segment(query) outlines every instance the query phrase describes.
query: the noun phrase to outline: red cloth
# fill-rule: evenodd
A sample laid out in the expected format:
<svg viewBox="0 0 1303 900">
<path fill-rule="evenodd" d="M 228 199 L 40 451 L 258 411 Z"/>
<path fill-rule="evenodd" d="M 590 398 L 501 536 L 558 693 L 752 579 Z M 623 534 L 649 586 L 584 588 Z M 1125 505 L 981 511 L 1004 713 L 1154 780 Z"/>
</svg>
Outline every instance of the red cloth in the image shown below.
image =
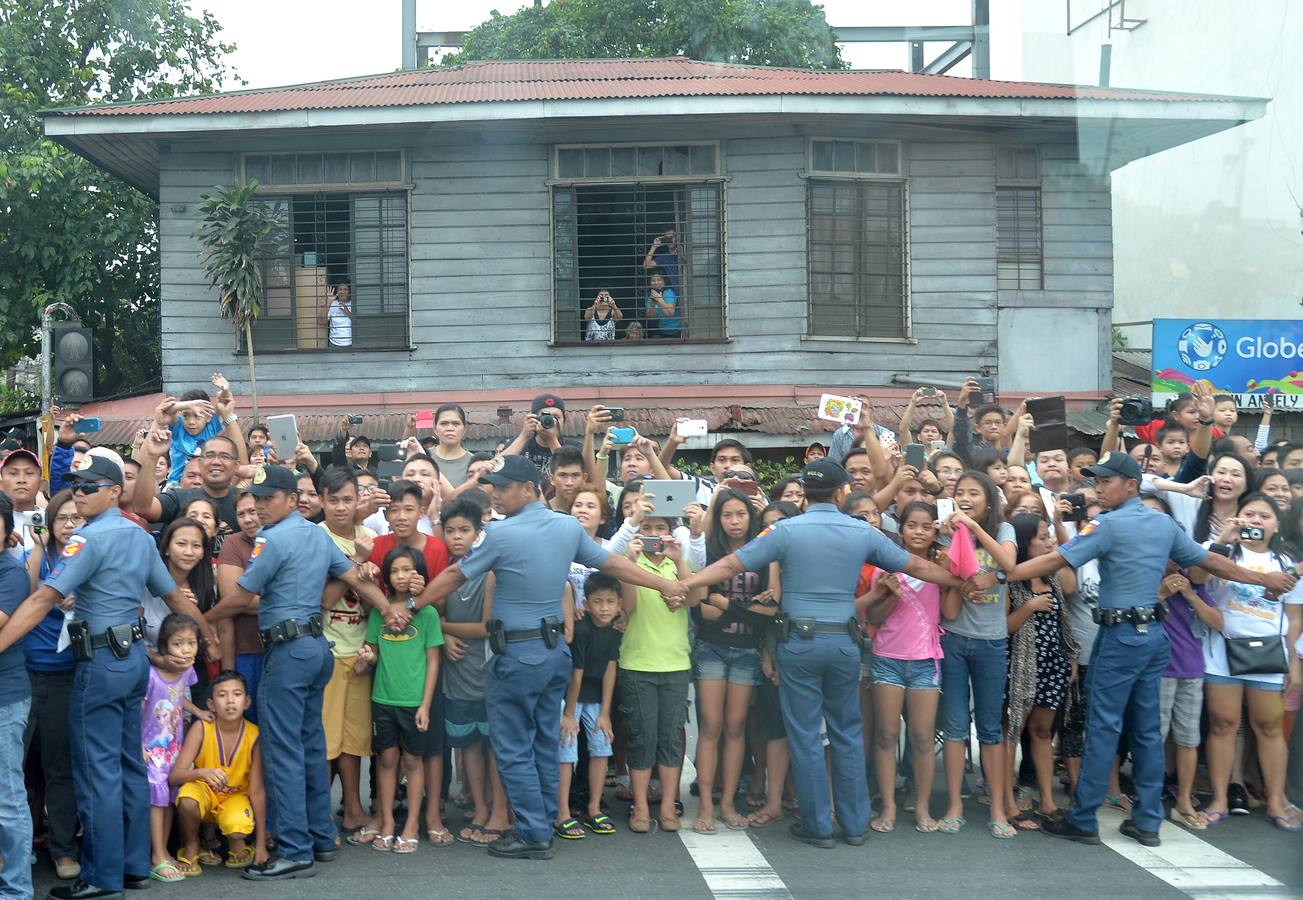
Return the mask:
<svg viewBox="0 0 1303 900">
<path fill-rule="evenodd" d="M 949 550 L 950 570 L 957 577 L 965 579 L 970 578 L 978 572 L 980 568 L 976 557 L 971 533 L 962 522 L 956 525 Z"/>
<path fill-rule="evenodd" d="M 425 544 L 422 551 L 427 569 L 427 583 L 450 565 L 450 556 L 446 546 L 439 538 L 425 535 Z M 375 537 L 373 551 L 368 561 L 381 568 L 387 554 L 397 546 L 397 536 L 392 533 Z M 381 589 L 386 590 L 382 578 L 380 582 Z"/>
<path fill-rule="evenodd" d="M 1136 427 L 1135 431 L 1139 440 L 1145 443 L 1156 444 L 1156 432 L 1165 426 L 1167 420 L 1163 418 L 1158 418 L 1145 425 Z M 1214 426 L 1212 431 L 1214 440 L 1224 436 L 1224 432 Z"/>
</svg>

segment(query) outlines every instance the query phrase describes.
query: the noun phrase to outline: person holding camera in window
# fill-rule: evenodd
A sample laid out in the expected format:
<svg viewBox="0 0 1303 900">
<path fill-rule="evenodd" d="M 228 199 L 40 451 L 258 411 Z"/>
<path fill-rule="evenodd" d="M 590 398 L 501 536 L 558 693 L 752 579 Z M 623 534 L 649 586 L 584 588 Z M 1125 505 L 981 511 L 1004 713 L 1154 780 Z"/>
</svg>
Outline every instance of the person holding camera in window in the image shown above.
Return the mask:
<svg viewBox="0 0 1303 900">
<path fill-rule="evenodd" d="M 612 342 L 616 340 L 616 325 L 623 318 L 623 314 L 607 289 L 603 288 L 598 292 L 593 304 L 583 313 L 587 324 L 584 337 L 585 342 Z"/>
<path fill-rule="evenodd" d="M 682 322 L 678 307 L 678 299 L 675 290 L 669 286 L 665 275 L 658 271 L 650 277 L 648 297 L 646 301 L 645 310 L 650 335 L 665 338 L 677 338 L 681 336 Z"/>
<path fill-rule="evenodd" d="M 671 289 L 677 292 L 680 286 L 679 269 L 679 256 L 681 249 L 677 236 L 677 230 L 672 227 L 654 239 L 645 256 L 642 265 L 645 270 L 658 270 L 664 274 Z"/>
</svg>

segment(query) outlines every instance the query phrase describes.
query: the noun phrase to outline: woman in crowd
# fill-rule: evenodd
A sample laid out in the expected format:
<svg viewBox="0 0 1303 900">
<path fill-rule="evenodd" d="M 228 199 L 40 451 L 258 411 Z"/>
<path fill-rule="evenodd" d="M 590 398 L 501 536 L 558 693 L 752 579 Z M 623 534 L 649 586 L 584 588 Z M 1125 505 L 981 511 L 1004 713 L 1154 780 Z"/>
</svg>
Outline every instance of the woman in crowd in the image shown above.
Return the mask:
<svg viewBox="0 0 1303 900">
<path fill-rule="evenodd" d="M 1252 492 L 1267 495 L 1275 503 L 1278 513 L 1282 516 L 1286 515 L 1293 498 L 1289 479 L 1285 473 L 1278 470 L 1262 469 L 1254 470 L 1251 489 Z"/>
<path fill-rule="evenodd" d="M 593 303 L 584 313 L 586 324 L 584 339 L 587 342 L 612 342 L 616 340 L 616 324 L 623 318 L 623 314 L 607 289 L 599 290 Z"/>
</svg>

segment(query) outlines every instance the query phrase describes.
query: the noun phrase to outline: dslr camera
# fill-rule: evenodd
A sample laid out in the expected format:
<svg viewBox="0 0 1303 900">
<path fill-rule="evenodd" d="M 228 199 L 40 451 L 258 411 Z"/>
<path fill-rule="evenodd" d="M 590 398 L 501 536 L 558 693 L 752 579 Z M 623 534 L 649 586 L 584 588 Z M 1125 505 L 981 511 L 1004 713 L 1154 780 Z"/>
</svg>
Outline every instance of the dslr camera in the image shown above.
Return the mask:
<svg viewBox="0 0 1303 900">
<path fill-rule="evenodd" d="M 1119 422 L 1124 425 L 1147 425 L 1154 419 L 1154 409 L 1150 399 L 1142 397 L 1126 397 L 1122 402 Z"/>
<path fill-rule="evenodd" d="M 554 415 L 545 412 L 539 415 L 538 419 L 541 429 L 549 430 L 555 427 L 557 423 Z"/>
</svg>

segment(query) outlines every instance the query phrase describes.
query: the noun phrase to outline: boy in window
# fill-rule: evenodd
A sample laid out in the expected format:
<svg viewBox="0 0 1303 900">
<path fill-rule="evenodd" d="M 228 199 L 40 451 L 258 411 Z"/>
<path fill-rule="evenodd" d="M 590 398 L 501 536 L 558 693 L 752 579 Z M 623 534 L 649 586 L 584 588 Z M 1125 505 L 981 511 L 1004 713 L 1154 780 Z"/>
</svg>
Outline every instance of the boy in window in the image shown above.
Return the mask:
<svg viewBox="0 0 1303 900">
<path fill-rule="evenodd" d="M 329 326 L 329 342 L 332 347 L 343 348 L 351 347 L 353 340 L 352 336 L 353 314 L 350 304 L 350 288 L 348 284 L 342 283 L 334 287 L 327 287 L 326 292 L 327 305 L 321 316 L 321 323 Z"/>
</svg>

